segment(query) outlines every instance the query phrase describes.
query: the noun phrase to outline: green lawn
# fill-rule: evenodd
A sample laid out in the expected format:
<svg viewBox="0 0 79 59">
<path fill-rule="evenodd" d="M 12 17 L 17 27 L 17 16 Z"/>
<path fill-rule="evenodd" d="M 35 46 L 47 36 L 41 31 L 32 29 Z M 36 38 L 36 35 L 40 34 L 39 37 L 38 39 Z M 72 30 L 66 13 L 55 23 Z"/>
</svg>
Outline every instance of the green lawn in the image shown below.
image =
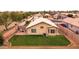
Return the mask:
<svg viewBox="0 0 79 59">
<path fill-rule="evenodd" d="M 65 46 L 71 43 L 65 38 L 65 37 L 61 35 L 57 36 L 47 36 L 47 37 L 40 35 L 17 35 L 13 37 L 12 37 L 9 42 L 13 43 L 12 44 L 12 46 Z"/>
</svg>

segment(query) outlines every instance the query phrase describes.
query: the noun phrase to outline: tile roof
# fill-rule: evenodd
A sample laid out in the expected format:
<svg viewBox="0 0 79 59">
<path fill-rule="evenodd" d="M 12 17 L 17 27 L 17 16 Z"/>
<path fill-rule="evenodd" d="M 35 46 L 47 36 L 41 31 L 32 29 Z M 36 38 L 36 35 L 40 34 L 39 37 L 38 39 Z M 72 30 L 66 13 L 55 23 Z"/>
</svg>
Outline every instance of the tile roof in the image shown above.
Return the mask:
<svg viewBox="0 0 79 59">
<path fill-rule="evenodd" d="M 26 24 L 26 21 L 23 22 L 18 25 L 18 26 L 22 26 Z"/>
<path fill-rule="evenodd" d="M 65 18 L 63 21 L 70 24 L 75 26 L 78 27 L 79 27 L 79 18 Z"/>
<path fill-rule="evenodd" d="M 33 20 L 35 21 L 30 22 L 30 24 L 25 28 L 28 28 L 35 25 L 43 22 L 52 26 L 57 27 L 53 22 L 46 18 L 44 18 L 40 17 L 40 18 Z"/>
</svg>

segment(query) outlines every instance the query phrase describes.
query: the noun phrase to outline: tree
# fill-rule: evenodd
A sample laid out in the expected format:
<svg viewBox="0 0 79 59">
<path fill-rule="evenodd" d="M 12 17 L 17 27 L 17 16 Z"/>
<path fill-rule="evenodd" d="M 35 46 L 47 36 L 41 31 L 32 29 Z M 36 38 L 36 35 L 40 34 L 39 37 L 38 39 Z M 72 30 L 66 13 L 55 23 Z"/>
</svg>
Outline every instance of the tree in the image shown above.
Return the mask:
<svg viewBox="0 0 79 59">
<path fill-rule="evenodd" d="M 8 30 L 7 26 L 8 28 L 8 24 L 9 20 L 8 22 L 9 16 L 8 12 L 3 12 L 0 16 L 0 22 L 5 26 L 6 30 Z"/>
<path fill-rule="evenodd" d="M 73 14 L 69 14 L 66 16 L 71 17 L 73 18 Z"/>
<path fill-rule="evenodd" d="M 3 25 L 3 22 L 1 16 L 0 17 L 0 25 Z"/>
<path fill-rule="evenodd" d="M 10 16 L 13 21 L 21 21 L 23 18 L 23 14 L 18 12 L 12 12 L 11 11 Z"/>
<path fill-rule="evenodd" d="M 4 44 L 3 43 L 2 33 L 0 33 L 0 46 Z"/>
<path fill-rule="evenodd" d="M 24 18 L 28 18 L 26 17 L 33 15 L 33 12 L 26 12 L 23 14 Z"/>
</svg>

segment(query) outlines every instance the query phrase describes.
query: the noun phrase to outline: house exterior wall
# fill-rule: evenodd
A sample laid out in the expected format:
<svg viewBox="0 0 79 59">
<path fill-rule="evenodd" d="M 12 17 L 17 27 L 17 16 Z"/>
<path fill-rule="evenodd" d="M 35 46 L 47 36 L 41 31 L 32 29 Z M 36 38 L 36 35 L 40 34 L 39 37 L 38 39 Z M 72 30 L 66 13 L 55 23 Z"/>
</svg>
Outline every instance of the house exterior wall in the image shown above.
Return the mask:
<svg viewBox="0 0 79 59">
<path fill-rule="evenodd" d="M 48 35 L 57 35 L 58 34 L 59 36 L 58 29 L 56 29 L 56 28 L 44 23 L 39 23 L 41 24 L 38 24 L 34 26 L 27 29 L 27 34 L 30 35 L 41 35 L 45 33 Z M 56 32 L 52 34 L 49 34 L 48 31 L 49 28 L 55 29 Z M 32 29 L 36 29 L 36 33 L 32 33 L 31 30 Z M 43 28 L 40 27 L 43 26 Z"/>
<path fill-rule="evenodd" d="M 53 27 L 50 28 L 50 27 L 47 29 L 51 29 L 55 30 L 55 33 L 46 33 L 49 35 L 60 35 L 59 30 L 57 28 Z"/>
</svg>

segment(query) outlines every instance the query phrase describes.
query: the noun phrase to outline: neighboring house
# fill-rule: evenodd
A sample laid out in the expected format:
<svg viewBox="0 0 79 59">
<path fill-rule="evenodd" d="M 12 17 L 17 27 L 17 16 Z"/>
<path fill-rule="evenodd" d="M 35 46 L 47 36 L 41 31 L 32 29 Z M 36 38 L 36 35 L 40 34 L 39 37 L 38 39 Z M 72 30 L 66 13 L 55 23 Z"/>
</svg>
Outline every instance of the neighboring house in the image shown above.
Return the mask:
<svg viewBox="0 0 79 59">
<path fill-rule="evenodd" d="M 27 35 L 44 35 L 42 34 L 49 35 L 59 35 L 58 27 L 51 21 L 49 19 L 40 17 L 40 18 L 33 20 L 35 21 L 30 22 L 30 24 L 26 27 Z"/>
<path fill-rule="evenodd" d="M 79 18 L 67 18 L 63 20 L 64 24 L 65 27 L 69 29 L 78 34 L 79 34 Z"/>
<path fill-rule="evenodd" d="M 33 19 L 38 19 L 39 17 L 43 17 L 41 13 L 37 13 L 39 14 L 34 14 L 33 17 Z"/>
<path fill-rule="evenodd" d="M 51 18 L 53 17 L 49 14 L 45 14 L 44 17 L 47 18 Z"/>
<path fill-rule="evenodd" d="M 43 17 L 42 14 L 38 13 L 39 14 L 35 14 L 33 15 L 28 17 L 28 19 L 23 19 L 26 21 L 35 21 L 33 20 L 40 18 L 38 17 Z"/>
<path fill-rule="evenodd" d="M 53 18 L 56 19 L 63 19 L 67 18 L 67 15 L 62 13 L 57 14 L 53 15 Z"/>
<path fill-rule="evenodd" d="M 22 32 L 26 32 L 26 28 L 25 30 L 26 26 L 25 28 L 26 22 L 27 21 L 24 21 L 18 24 L 18 31 Z"/>
<path fill-rule="evenodd" d="M 60 17 L 61 15 L 61 19 L 64 19 L 68 17 L 66 14 L 62 14 L 61 12 Z"/>
<path fill-rule="evenodd" d="M 54 19 L 50 21 L 54 22 L 57 26 L 58 25 L 63 23 L 63 20 L 61 19 Z"/>
<path fill-rule="evenodd" d="M 79 19 L 79 12 L 77 12 L 76 15 Z"/>
<path fill-rule="evenodd" d="M 59 18 L 58 17 L 58 14 L 54 14 L 53 17 L 55 19 Z"/>
<path fill-rule="evenodd" d="M 16 25 L 20 23 L 18 22 L 11 22 L 13 23 L 9 24 L 7 28 L 9 29 L 14 27 Z"/>
<path fill-rule="evenodd" d="M 47 18 L 52 21 L 53 19 L 54 21 L 53 17 L 49 14 L 42 15 L 44 16 L 42 17 Z"/>
<path fill-rule="evenodd" d="M 17 24 L 19 23 L 17 22 L 12 22 L 12 23 L 8 25 L 7 29 L 11 29 L 12 28 Z M 4 25 L 0 25 L 0 32 L 7 30 L 6 29 Z"/>
</svg>

